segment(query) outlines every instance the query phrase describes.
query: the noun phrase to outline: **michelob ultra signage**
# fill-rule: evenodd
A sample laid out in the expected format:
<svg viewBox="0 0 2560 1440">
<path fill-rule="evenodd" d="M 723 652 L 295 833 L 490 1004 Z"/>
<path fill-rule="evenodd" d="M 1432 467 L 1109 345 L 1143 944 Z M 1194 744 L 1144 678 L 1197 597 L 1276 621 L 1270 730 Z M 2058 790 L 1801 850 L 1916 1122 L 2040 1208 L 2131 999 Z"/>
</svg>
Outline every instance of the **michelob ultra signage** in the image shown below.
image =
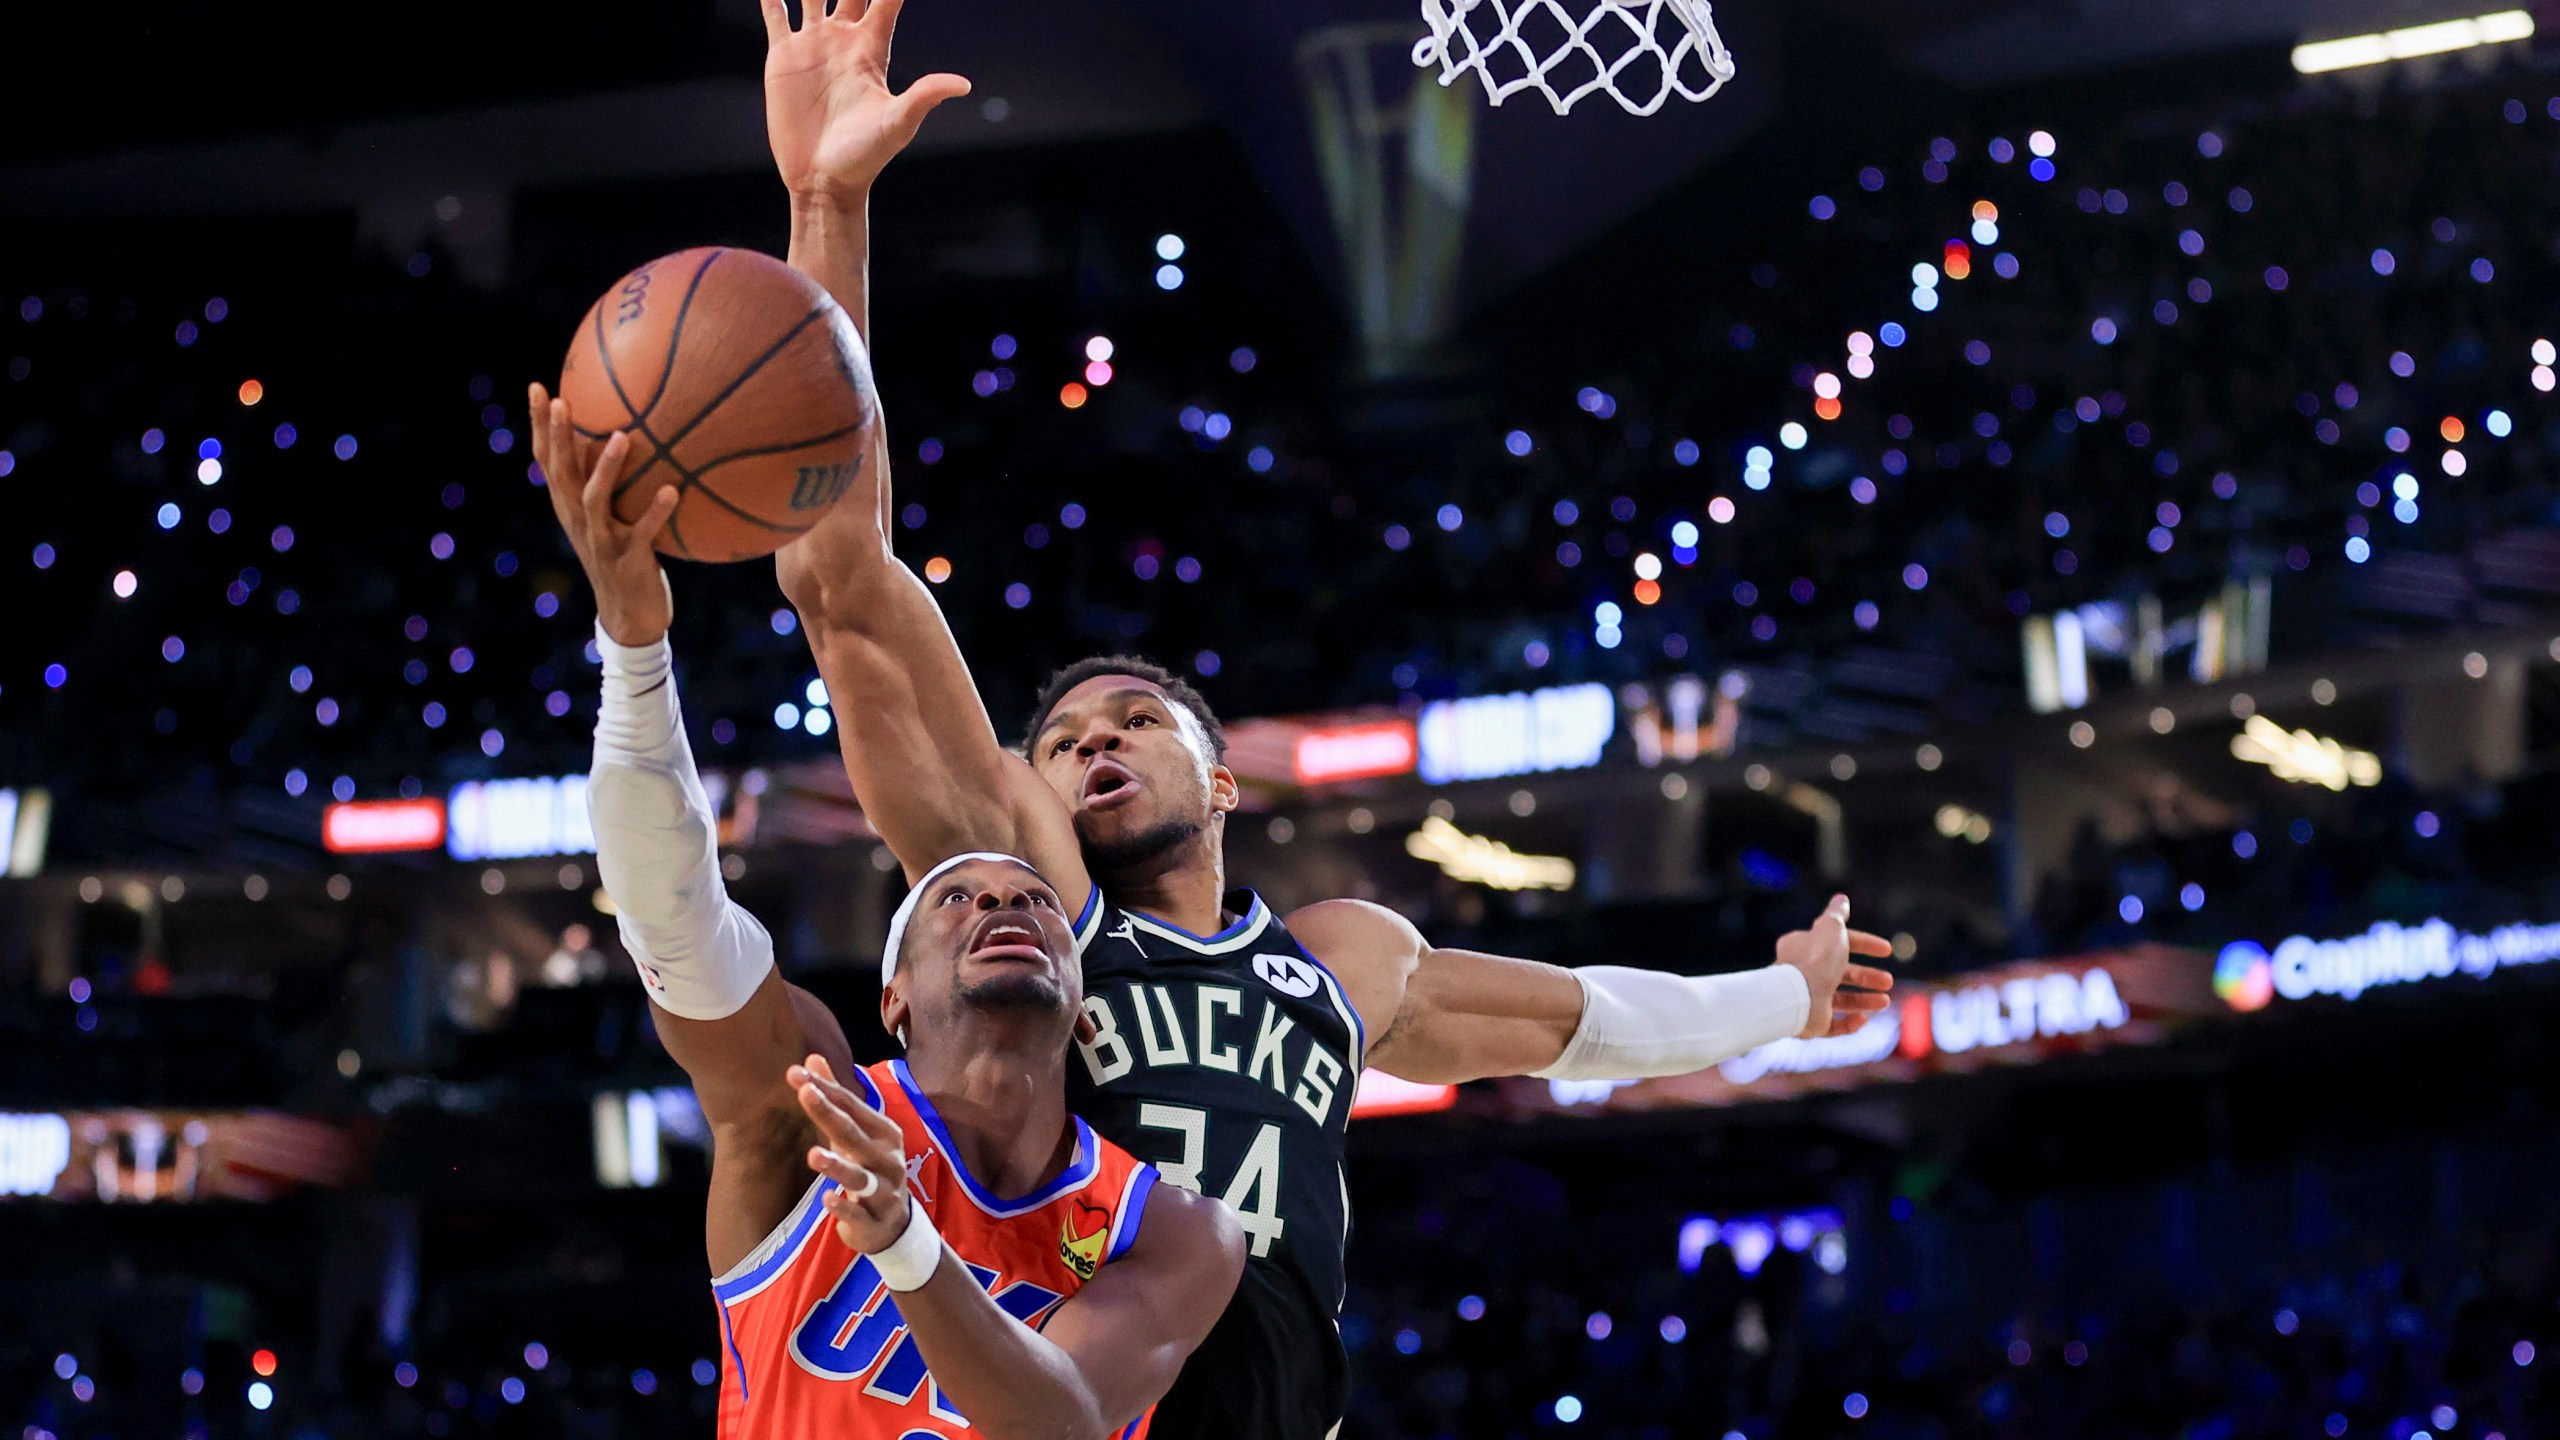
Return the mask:
<svg viewBox="0 0 2560 1440">
<path fill-rule="evenodd" d="M 2351 1001 L 2376 988 L 2445 980 L 2458 975 L 2484 979 L 2502 969 L 2543 964 L 2560 958 L 2560 924 L 2511 924 L 2480 933 L 2466 932 L 2438 917 L 2412 925 L 2381 921 L 2360 934 L 2325 940 L 2299 935 L 2280 940 L 2272 949 L 2250 940 L 2234 941 L 2222 949 L 2214 967 L 2213 990 L 2231 1009 L 2245 1013 L 2263 1009 L 2275 999 L 2300 1000 L 2323 994 Z"/>
<path fill-rule="evenodd" d="M 2163 1021 L 2214 1013 L 2200 955 L 2162 946 L 2147 945 L 2064 961 L 2017 963 L 1931 985 L 1898 986 L 1892 1003 L 1850 1034 L 1818 1039 L 1780 1039 L 1697 1075 L 1570 1087 L 1507 1081 L 1505 1095 L 1526 1110 L 1619 1111 L 1741 1103 L 1984 1068 L 2034 1063 L 2120 1044 L 2157 1042 L 2166 1032 Z"/>
</svg>

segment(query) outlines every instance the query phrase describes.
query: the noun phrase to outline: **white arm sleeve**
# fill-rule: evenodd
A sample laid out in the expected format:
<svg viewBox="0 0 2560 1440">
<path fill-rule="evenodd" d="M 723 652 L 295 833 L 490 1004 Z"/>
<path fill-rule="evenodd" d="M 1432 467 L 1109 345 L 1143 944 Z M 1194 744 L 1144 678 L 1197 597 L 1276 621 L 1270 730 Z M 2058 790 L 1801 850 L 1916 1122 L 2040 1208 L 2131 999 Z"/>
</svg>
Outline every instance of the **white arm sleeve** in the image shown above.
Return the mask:
<svg viewBox="0 0 2560 1440">
<path fill-rule="evenodd" d="M 682 728 L 667 642 L 632 649 L 616 644 L 598 630 L 596 642 L 603 661 L 603 690 L 588 791 L 600 878 L 617 911 L 619 933 L 653 1001 L 674 1015 L 697 1020 L 720 1020 L 740 1010 L 774 966 L 773 942 L 762 926 L 727 896 L 718 866 L 716 821 Z"/>
<path fill-rule="evenodd" d="M 1810 991 L 1799 969 L 1775 964 L 1756 970 L 1701 978 L 1612 965 L 1573 969 L 1586 997 L 1578 1029 L 1557 1062 L 1534 1073 L 1541 1078 L 1574 1080 L 1633 1079 L 1687 1074 L 1732 1059 L 1761 1045 L 1798 1034 L 1808 1022 Z"/>
</svg>

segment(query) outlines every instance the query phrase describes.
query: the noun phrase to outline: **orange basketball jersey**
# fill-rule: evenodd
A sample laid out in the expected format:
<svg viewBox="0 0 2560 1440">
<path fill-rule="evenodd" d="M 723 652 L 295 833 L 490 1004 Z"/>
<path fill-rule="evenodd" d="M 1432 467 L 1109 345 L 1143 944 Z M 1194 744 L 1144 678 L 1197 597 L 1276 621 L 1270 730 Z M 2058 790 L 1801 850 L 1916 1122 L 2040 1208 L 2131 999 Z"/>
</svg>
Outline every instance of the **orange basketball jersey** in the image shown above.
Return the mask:
<svg viewBox="0 0 2560 1440">
<path fill-rule="evenodd" d="M 723 1440 L 894 1440 L 973 1436 L 964 1416 L 940 1393 L 889 1292 L 866 1257 L 842 1243 L 821 1202 L 835 1182 L 820 1177 L 764 1243 L 712 1286 L 722 1315 L 724 1351 L 719 1433 Z M 1158 1173 L 1074 1120 L 1076 1155 L 1060 1177 L 1030 1196 L 1007 1200 L 992 1195 L 962 1166 L 930 1101 L 917 1089 L 902 1060 L 854 1071 L 850 1087 L 901 1127 L 912 1196 L 923 1205 L 945 1242 L 1002 1310 L 1038 1329 L 1067 1297 L 1134 1244 Z M 1141 1440 L 1148 1424 L 1143 1417 L 1097 1440 Z"/>
</svg>

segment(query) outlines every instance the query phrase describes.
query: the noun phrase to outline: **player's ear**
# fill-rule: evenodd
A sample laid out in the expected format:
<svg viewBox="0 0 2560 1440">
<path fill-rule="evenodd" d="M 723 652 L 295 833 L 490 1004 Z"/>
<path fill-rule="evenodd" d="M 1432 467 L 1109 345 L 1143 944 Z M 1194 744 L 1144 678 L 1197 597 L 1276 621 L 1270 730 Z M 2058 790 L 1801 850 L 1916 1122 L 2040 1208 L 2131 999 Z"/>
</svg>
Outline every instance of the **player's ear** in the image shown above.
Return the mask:
<svg viewBox="0 0 2560 1440">
<path fill-rule="evenodd" d="M 1209 774 L 1209 787 L 1212 810 L 1220 813 L 1234 811 L 1240 803 L 1240 788 L 1233 772 L 1222 764 L 1211 766 Z"/>
<path fill-rule="evenodd" d="M 1089 1012 L 1079 1007 L 1077 1011 L 1073 1032 L 1074 1039 L 1081 1045 L 1091 1045 L 1101 1034 L 1099 1027 Z"/>
<path fill-rule="evenodd" d="M 906 1029 L 909 1017 L 908 1006 L 897 980 L 893 979 L 883 986 L 880 1002 L 880 1016 L 883 1029 L 900 1044 L 902 1049 L 906 1047 Z"/>
</svg>

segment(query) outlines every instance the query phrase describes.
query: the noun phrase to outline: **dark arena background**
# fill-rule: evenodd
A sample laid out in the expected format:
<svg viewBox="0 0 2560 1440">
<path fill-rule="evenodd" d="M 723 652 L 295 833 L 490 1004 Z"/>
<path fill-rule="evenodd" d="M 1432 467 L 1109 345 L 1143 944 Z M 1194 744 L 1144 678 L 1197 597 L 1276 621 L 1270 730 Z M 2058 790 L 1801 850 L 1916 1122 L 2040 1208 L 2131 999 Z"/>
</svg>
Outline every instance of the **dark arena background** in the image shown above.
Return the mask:
<svg viewBox="0 0 2560 1440">
<path fill-rule="evenodd" d="M 1736 80 L 1648 117 L 1435 87 L 1408 59 L 1421 19 L 1396 0 L 910 0 L 897 66 L 971 77 L 874 193 L 873 350 L 896 463 L 899 551 L 931 585 L 1008 736 L 1051 668 L 1093 651 L 1142 650 L 1193 679 L 1228 719 L 1246 804 L 1229 831 L 1234 872 L 1282 906 L 1347 893 L 1392 903 L 1444 945 L 1698 973 L 1757 965 L 1837 889 L 1897 948 L 1894 1007 L 1849 1037 L 1779 1043 L 1685 1079 L 1365 1086 L 1351 1136 L 1350 1440 L 2054 1436 L 2424 1440 L 2560 1436 L 2560 400 L 2560 12 L 2482 13 L 2497 0 L 1724 0 Z M 639 261 L 692 244 L 783 250 L 787 208 L 762 132 L 759 16 L 747 0 L 176 7 L 146 2 L 0 15 L 0 1388 L 0 1433 L 30 1440 L 711 1435 L 721 1334 L 703 1282 L 703 1114 L 659 1043 L 597 878 L 583 786 L 598 690 L 587 590 L 530 469 L 524 402 L 594 294 Z M 850 796 L 811 655 L 766 563 L 673 567 L 680 674 L 734 892 L 876 1060 L 880 945 L 902 883 Z"/>
</svg>

